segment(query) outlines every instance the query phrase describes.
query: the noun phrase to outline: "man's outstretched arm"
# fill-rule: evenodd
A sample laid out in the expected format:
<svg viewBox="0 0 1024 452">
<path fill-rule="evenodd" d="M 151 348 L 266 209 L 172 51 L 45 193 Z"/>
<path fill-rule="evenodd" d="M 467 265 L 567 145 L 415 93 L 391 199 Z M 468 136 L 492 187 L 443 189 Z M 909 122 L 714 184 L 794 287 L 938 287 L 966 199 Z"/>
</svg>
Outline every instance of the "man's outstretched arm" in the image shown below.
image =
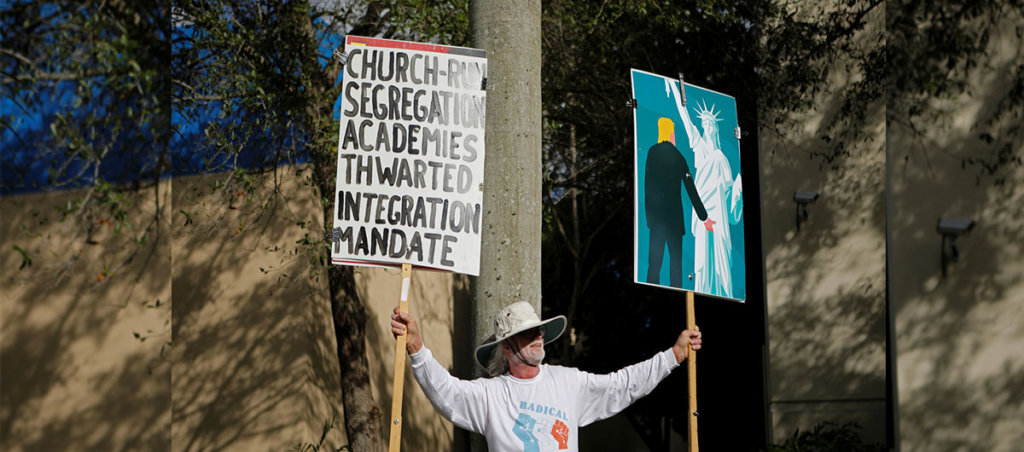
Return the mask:
<svg viewBox="0 0 1024 452">
<path fill-rule="evenodd" d="M 434 358 L 429 348 L 424 347 L 417 323 L 410 314 L 403 312 L 396 306 L 391 317 L 392 332 L 395 337 L 404 334 L 408 334 L 406 347 L 411 359 L 411 365 L 414 377 L 435 409 L 443 416 L 461 428 L 482 433 L 487 410 L 485 390 L 479 382 L 462 380 L 453 376 Z"/>
<path fill-rule="evenodd" d="M 628 366 L 610 374 L 598 375 L 584 372 L 580 385 L 580 425 L 584 426 L 592 422 L 612 416 L 648 394 L 681 362 L 688 357 L 690 349 L 697 350 L 701 345 L 701 334 L 698 327 L 694 329 L 683 331 L 673 346 L 644 361 Z"/>
</svg>

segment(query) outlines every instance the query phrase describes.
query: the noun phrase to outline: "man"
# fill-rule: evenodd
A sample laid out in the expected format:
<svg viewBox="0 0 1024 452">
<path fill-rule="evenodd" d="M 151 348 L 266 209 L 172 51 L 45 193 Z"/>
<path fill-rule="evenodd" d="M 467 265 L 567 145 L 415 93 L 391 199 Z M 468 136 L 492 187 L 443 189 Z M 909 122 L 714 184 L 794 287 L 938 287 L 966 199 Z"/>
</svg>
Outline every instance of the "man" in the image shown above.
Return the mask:
<svg viewBox="0 0 1024 452">
<path fill-rule="evenodd" d="M 685 188 L 694 210 L 708 231 L 712 230 L 715 222 L 710 220 L 697 190 L 687 161 L 675 146 L 676 140 L 673 120 L 663 117 L 658 120 L 658 142 L 648 150 L 645 167 L 645 215 L 650 233 L 647 278 L 648 283 L 659 284 L 662 261 L 666 245 L 669 252 L 669 284 L 673 287 L 682 288 L 682 243 L 685 232 L 683 206 L 680 189 Z"/>
<path fill-rule="evenodd" d="M 738 174 L 733 178 L 731 167 L 721 148 L 718 125 L 719 120 L 713 104 L 709 110 L 705 104 L 694 109 L 701 124 L 703 134 L 698 131 L 687 109 L 682 105 L 679 90 L 675 83 L 666 80 L 666 92 L 670 97 L 674 96 L 676 106 L 682 120 L 689 145 L 694 150 L 695 186 L 704 204 L 708 218 L 715 223 L 721 223 L 717 230 L 694 231 L 694 257 L 695 291 L 733 298 L 732 265 L 733 246 L 729 224 L 738 224 L 742 218 L 742 177 Z"/>
<path fill-rule="evenodd" d="M 689 355 L 689 349 L 700 350 L 702 341 L 699 328 L 683 331 L 673 346 L 647 360 L 606 375 L 597 375 L 570 368 L 543 364 L 545 344 L 558 338 L 565 329 L 566 319 L 560 316 L 542 321 L 528 302 L 517 302 L 502 309 L 494 320 L 494 339 L 478 347 L 475 354 L 476 362 L 490 372 L 493 377 L 468 381 L 455 378 L 433 358 L 430 350 L 423 345 L 416 322 L 410 315 L 395 308 L 392 318 L 392 331 L 395 336 L 407 334 L 407 349 L 415 378 L 437 411 L 460 428 L 484 434 L 491 452 L 516 451 L 530 452 L 578 450 L 578 428 L 614 415 L 647 394 Z"/>
</svg>

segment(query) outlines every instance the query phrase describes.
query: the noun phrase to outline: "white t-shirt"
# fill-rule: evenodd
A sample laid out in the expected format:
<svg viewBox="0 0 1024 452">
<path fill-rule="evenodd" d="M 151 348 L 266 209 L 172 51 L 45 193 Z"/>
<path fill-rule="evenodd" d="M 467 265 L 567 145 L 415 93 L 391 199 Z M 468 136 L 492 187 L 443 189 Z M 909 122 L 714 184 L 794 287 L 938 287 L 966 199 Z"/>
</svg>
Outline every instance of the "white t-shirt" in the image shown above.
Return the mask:
<svg viewBox="0 0 1024 452">
<path fill-rule="evenodd" d="M 556 451 L 577 451 L 579 427 L 610 417 L 649 393 L 678 365 L 671 347 L 647 360 L 604 375 L 597 375 L 566 367 L 542 364 L 536 377 L 529 379 L 519 379 L 507 374 L 497 377 L 465 381 L 454 377 L 434 359 L 429 349 L 423 347 L 418 353 L 411 355 L 411 364 L 415 378 L 437 411 L 459 427 L 485 435 L 490 452 L 518 451 L 527 452 Z"/>
</svg>

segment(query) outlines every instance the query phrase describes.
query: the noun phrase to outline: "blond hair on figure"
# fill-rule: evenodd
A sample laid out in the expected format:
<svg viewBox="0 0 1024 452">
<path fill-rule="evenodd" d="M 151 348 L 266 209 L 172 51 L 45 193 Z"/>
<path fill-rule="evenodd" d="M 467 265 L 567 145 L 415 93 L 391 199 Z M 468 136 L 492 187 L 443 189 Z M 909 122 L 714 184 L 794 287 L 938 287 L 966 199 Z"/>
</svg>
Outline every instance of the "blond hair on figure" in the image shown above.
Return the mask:
<svg viewBox="0 0 1024 452">
<path fill-rule="evenodd" d="M 658 142 L 671 141 L 674 134 L 674 122 L 670 119 L 666 117 L 662 117 L 658 119 Z"/>
</svg>

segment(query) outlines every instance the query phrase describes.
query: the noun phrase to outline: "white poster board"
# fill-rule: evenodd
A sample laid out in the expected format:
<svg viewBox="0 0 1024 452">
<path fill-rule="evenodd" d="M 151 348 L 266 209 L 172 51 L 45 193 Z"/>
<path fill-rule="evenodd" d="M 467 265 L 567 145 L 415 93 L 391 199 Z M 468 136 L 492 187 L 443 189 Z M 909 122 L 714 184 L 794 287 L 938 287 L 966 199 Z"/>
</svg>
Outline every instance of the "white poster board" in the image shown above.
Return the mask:
<svg viewBox="0 0 1024 452">
<path fill-rule="evenodd" d="M 344 68 L 333 224 L 331 241 L 332 263 L 343 265 L 398 266 L 405 264 L 478 276 L 483 208 L 484 146 L 486 58 L 483 50 L 371 38 L 347 36 L 345 50 L 349 58 Z"/>
</svg>

